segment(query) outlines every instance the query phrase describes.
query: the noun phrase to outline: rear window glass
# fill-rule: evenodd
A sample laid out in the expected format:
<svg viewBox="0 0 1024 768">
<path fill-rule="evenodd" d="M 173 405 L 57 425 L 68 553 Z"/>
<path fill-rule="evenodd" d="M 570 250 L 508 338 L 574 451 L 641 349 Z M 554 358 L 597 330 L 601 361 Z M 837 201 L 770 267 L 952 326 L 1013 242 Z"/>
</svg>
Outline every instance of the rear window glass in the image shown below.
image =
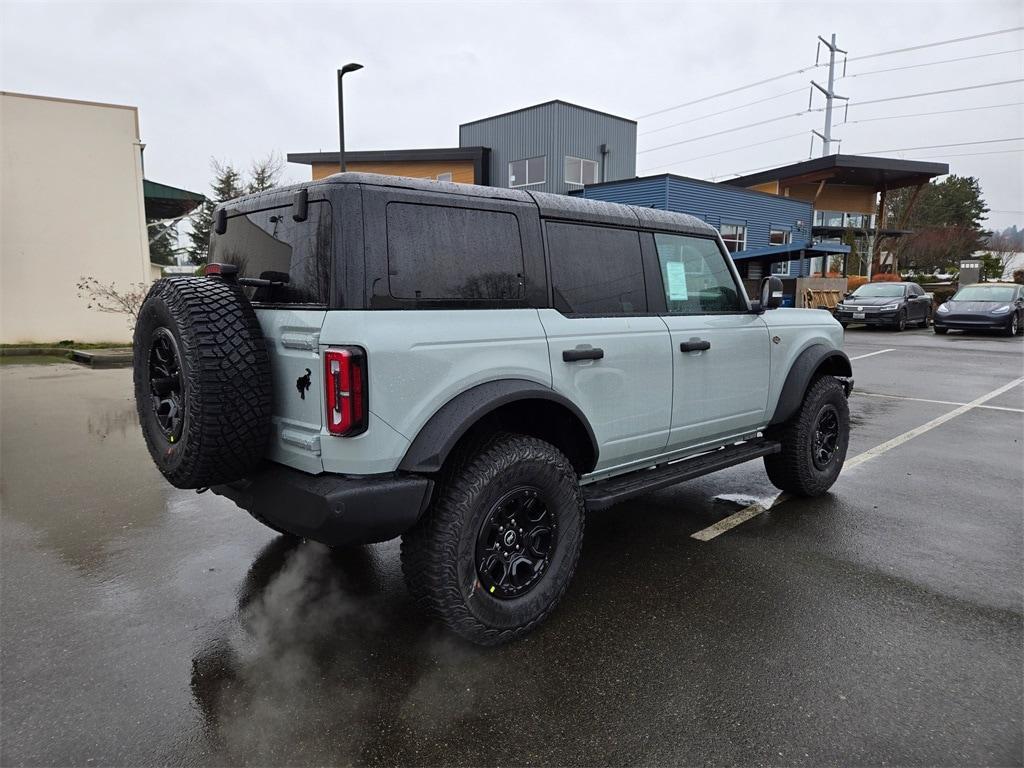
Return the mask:
<svg viewBox="0 0 1024 768">
<path fill-rule="evenodd" d="M 554 308 L 566 314 L 625 314 L 646 313 L 647 305 L 639 235 L 636 231 L 556 222 L 549 222 L 546 227 Z"/>
<path fill-rule="evenodd" d="M 745 311 L 746 307 L 740 295 L 726 260 L 716 241 L 703 238 L 671 234 L 657 233 L 655 239 L 665 290 L 667 310 L 671 314 L 696 314 Z"/>
<path fill-rule="evenodd" d="M 267 288 L 246 287 L 245 291 L 255 302 L 318 304 L 326 304 L 331 260 L 331 208 L 327 201 L 310 201 L 306 221 L 296 222 L 292 217 L 292 206 L 286 206 L 228 217 L 226 232 L 222 235 L 212 234 L 209 261 L 237 265 L 239 276 L 277 280 L 287 275 L 286 285 Z"/>
<path fill-rule="evenodd" d="M 387 205 L 387 237 L 390 293 L 394 298 L 420 300 L 486 300 L 513 301 L 524 297 L 524 260 L 518 221 L 514 214 L 504 212 L 395 202 Z"/>
</svg>

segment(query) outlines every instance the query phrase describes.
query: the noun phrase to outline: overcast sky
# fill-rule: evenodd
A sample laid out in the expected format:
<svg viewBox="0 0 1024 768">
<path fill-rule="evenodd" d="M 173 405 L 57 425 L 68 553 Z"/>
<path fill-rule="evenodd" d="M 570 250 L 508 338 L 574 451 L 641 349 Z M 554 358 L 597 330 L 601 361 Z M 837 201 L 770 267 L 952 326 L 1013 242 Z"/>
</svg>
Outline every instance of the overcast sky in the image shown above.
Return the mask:
<svg viewBox="0 0 1024 768">
<path fill-rule="evenodd" d="M 852 97 L 848 124 L 835 127 L 842 151 L 947 161 L 954 173 L 978 176 L 991 209 L 990 226 L 1024 225 L 1024 82 L 856 107 L 856 102 L 1024 78 L 1024 35 L 1019 31 L 858 61 L 853 57 L 1024 25 L 1024 2 L 856 2 L 544 3 L 194 3 L 14 3 L 3 0 L 0 21 L 0 89 L 139 106 L 147 178 L 203 192 L 208 191 L 210 156 L 244 166 L 265 153 L 337 149 L 335 70 L 347 61 L 359 61 L 367 68 L 346 77 L 347 148 L 378 149 L 457 146 L 458 123 L 555 98 L 632 118 L 814 64 L 817 35 L 835 34 L 852 59 L 835 91 Z M 807 81 L 827 77 L 822 68 L 640 120 L 638 173 L 670 171 L 707 179 L 808 158 L 811 128 L 822 129 L 823 114 L 814 112 L 662 149 L 655 148 L 807 109 Z M 798 89 L 795 93 L 704 120 L 698 117 Z M 852 121 L 974 107 L 990 108 L 900 119 Z M 968 57 L 960 61 L 872 74 L 876 70 Z M 308 166 L 288 166 L 288 180 L 308 179 Z M 920 151 L 910 147 L 963 144 Z M 683 120 L 689 124 L 644 134 Z M 780 137 L 785 140 L 739 148 Z"/>
</svg>

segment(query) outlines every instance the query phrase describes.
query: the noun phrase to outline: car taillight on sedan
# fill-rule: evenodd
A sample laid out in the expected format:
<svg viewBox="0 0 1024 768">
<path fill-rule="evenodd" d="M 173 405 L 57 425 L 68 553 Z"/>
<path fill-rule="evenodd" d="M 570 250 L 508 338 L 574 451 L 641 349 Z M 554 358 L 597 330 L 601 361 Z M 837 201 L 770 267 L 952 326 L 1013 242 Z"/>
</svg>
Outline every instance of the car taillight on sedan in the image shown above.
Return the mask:
<svg viewBox="0 0 1024 768">
<path fill-rule="evenodd" d="M 326 426 L 331 434 L 339 436 L 354 436 L 366 431 L 368 424 L 368 414 L 366 364 L 366 352 L 358 347 L 329 348 L 324 354 L 325 374 L 324 380 L 325 386 Z"/>
</svg>

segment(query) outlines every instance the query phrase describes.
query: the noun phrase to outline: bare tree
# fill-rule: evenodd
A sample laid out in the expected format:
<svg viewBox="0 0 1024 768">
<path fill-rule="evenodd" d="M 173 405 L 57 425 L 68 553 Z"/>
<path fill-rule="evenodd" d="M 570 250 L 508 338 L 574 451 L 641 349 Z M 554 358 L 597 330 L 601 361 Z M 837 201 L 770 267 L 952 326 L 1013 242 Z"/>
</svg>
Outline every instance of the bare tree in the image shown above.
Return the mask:
<svg viewBox="0 0 1024 768">
<path fill-rule="evenodd" d="M 101 312 L 128 315 L 128 327 L 133 329 L 137 320 L 138 314 L 149 290 L 149 284 L 142 282 L 128 284 L 124 290 L 120 290 L 115 283 L 105 284 L 93 277 L 82 276 L 77 283 L 78 297 L 87 300 L 87 308 Z"/>
</svg>

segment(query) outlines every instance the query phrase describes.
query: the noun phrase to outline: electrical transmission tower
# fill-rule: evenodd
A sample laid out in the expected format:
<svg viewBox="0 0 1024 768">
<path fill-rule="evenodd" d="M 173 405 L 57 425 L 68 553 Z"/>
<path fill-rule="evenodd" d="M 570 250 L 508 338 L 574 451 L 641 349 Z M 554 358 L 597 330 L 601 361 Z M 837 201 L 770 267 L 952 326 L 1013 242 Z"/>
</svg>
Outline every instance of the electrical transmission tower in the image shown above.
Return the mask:
<svg viewBox="0 0 1024 768">
<path fill-rule="evenodd" d="M 811 84 L 825 95 L 826 99 L 824 133 L 812 129 L 812 133 L 822 139 L 822 157 L 829 155 L 833 141 L 840 142 L 842 140 L 832 138 L 832 125 L 833 103 L 836 98 L 848 102 L 848 97 L 837 95 L 834 91 L 836 52 L 841 53 L 845 56 L 848 52 L 837 47 L 835 33 L 832 33 L 830 42 L 819 36 L 819 44 L 816 56 L 816 66 L 819 59 L 821 44 L 828 48 L 830 53 L 829 58 L 828 81 L 827 89 L 816 82 L 812 80 Z M 810 93 L 809 110 L 813 99 L 813 89 Z M 843 64 L 843 76 L 845 76 L 846 60 L 844 57 Z"/>
</svg>

